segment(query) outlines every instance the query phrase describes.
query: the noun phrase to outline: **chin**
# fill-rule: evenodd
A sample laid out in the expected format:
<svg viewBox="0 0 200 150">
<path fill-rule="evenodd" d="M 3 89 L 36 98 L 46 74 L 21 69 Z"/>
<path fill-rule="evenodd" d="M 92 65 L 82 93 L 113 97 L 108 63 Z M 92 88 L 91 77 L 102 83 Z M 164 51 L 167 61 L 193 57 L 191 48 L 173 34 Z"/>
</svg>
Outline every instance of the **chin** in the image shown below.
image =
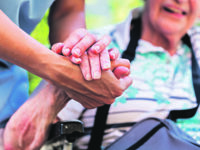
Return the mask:
<svg viewBox="0 0 200 150">
<path fill-rule="evenodd" d="M 174 36 L 178 35 L 182 35 L 188 31 L 186 30 L 179 25 L 175 24 L 165 23 L 163 25 L 156 29 L 161 30 L 159 31 L 163 34 L 170 35 L 174 35 Z"/>
</svg>

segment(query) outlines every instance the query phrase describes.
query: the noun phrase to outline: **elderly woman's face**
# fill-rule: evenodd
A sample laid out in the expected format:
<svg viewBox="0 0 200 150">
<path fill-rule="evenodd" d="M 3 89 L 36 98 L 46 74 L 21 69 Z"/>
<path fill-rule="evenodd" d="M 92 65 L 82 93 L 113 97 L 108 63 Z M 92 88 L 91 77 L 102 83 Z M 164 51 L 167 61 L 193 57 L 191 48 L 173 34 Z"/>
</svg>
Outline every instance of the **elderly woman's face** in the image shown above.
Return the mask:
<svg viewBox="0 0 200 150">
<path fill-rule="evenodd" d="M 147 0 L 146 3 L 146 7 L 145 11 L 147 15 L 145 19 L 144 19 L 146 23 L 150 23 L 151 28 L 158 30 L 158 32 L 162 32 L 162 34 L 175 34 L 173 33 L 180 34 L 185 34 L 187 31 L 193 24 L 195 20 L 199 14 L 200 4 L 200 0 Z"/>
</svg>

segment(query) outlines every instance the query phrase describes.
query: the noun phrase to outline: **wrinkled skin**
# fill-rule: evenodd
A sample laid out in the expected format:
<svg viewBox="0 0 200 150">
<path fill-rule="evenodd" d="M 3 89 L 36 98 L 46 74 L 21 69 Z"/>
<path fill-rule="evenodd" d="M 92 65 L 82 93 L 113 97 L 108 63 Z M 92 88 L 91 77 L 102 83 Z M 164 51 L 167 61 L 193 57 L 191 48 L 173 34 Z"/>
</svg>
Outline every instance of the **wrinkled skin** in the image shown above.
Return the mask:
<svg viewBox="0 0 200 150">
<path fill-rule="evenodd" d="M 41 146 L 45 140 L 48 132 L 48 128 L 51 123 L 53 123 L 54 119 L 55 119 L 57 114 L 65 105 L 69 99 L 68 98 L 64 91 L 59 90 L 54 86 L 48 83 L 43 82 L 38 90 L 37 94 L 33 94 L 29 100 L 25 102 L 25 104 L 21 106 L 19 110 L 15 113 L 14 114 L 9 121 L 5 129 L 4 136 L 4 144 L 5 150 L 38 150 Z"/>
<path fill-rule="evenodd" d="M 129 61 L 124 59 L 119 59 L 112 57 L 118 55 L 118 51 L 110 50 L 110 57 L 107 50 L 107 55 L 106 59 L 102 57 L 106 63 L 110 64 L 109 68 L 103 69 L 107 71 L 100 72 L 102 77 L 98 80 L 88 81 L 86 85 L 89 91 L 84 88 L 79 92 L 69 88 L 63 88 L 66 90 L 59 88 L 52 84 L 47 82 L 43 82 L 24 105 L 22 105 L 18 111 L 12 116 L 7 125 L 5 129 L 4 136 L 4 144 L 5 150 L 36 150 L 40 148 L 48 135 L 48 131 L 49 125 L 53 123 L 55 120 L 58 112 L 66 105 L 70 98 L 76 100 L 81 103 L 84 107 L 89 108 L 94 108 L 106 104 L 110 104 L 114 102 L 115 97 L 122 94 L 123 90 L 119 88 L 115 93 L 110 93 L 116 86 L 126 88 L 126 84 L 123 85 L 124 81 L 131 83 L 130 77 L 128 77 L 129 73 L 130 65 Z M 71 71 L 73 78 L 80 82 L 86 82 L 83 78 L 83 76 L 75 72 L 80 72 L 80 67 L 75 64 Z M 59 44 L 53 48 L 56 53 L 58 53 L 59 49 L 63 49 L 62 44 Z M 70 57 L 63 56 L 59 56 L 60 58 L 65 59 L 70 59 Z M 93 55 L 92 59 L 95 57 L 99 57 L 99 53 Z M 103 96 L 106 92 L 111 96 L 109 99 L 107 95 Z M 94 95 L 99 98 L 100 96 L 102 100 L 93 98 Z M 82 57 L 80 56 L 82 63 L 86 60 Z M 82 69 L 82 73 L 85 68 L 83 64 Z M 84 85 L 79 83 L 79 88 Z M 91 56 L 86 55 L 88 60 Z M 98 90 L 100 94 L 96 94 Z M 110 58 L 113 60 L 110 63 Z M 118 83 L 123 84 L 119 86 Z M 69 54 L 71 56 L 71 50 Z M 103 94 L 99 91 L 103 91 Z M 96 63 L 99 65 L 101 63 Z M 91 68 L 89 68 L 90 73 Z M 92 67 L 96 67 L 95 65 Z"/>
<path fill-rule="evenodd" d="M 198 0 L 146 0 L 145 6 L 145 10 L 142 17 L 142 39 L 143 39 L 150 42 L 154 45 L 162 47 L 168 51 L 170 55 L 174 55 L 176 52 L 177 47 L 180 43 L 180 40 L 182 37 L 194 23 L 197 18 L 200 14 L 200 1 Z"/>
</svg>

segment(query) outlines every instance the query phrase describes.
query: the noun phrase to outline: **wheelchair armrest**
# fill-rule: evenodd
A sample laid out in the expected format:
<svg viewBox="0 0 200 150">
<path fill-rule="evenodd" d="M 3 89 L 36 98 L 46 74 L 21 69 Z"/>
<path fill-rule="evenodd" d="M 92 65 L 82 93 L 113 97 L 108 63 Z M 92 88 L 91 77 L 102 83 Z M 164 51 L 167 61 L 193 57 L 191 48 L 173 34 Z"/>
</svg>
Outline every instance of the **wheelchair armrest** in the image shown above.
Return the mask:
<svg viewBox="0 0 200 150">
<path fill-rule="evenodd" d="M 77 120 L 73 121 L 60 121 L 54 124 L 53 124 L 50 126 L 49 135 L 47 139 L 47 143 L 50 143 L 65 139 L 69 142 L 74 142 L 78 136 L 79 137 L 84 131 L 83 124 L 81 121 Z"/>
</svg>

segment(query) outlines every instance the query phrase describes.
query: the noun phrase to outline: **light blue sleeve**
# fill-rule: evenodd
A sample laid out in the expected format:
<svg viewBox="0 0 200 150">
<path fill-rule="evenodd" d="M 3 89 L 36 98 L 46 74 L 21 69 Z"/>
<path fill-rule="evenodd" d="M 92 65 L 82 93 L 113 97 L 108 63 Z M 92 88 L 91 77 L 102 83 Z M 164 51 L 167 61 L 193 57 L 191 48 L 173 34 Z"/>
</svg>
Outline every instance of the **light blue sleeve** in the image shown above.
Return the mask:
<svg viewBox="0 0 200 150">
<path fill-rule="evenodd" d="M 28 88 L 29 90 L 28 77 L 27 72 L 23 69 L 15 65 L 9 65 L 5 64 L 5 66 L 1 65 L 4 63 L 0 60 L 1 64 L 0 65 L 0 122 L 7 119 L 8 118 L 28 99 Z"/>
<path fill-rule="evenodd" d="M 54 0 L 0 0 L 0 9 L 17 25 L 25 31 L 25 32 L 30 33 L 42 18 L 49 7 L 50 7 Z"/>
<path fill-rule="evenodd" d="M 27 71 L 26 71 L 18 66 L 14 65 L 10 63 L 0 59 L 0 123 L 5 120 L 6 120 L 25 102 L 28 98 L 28 91 L 29 87 L 28 82 L 28 78 Z M 31 33 L 34 28 L 42 18 L 49 7 L 50 7 L 54 0 L 0 0 L 0 8 L 13 22 L 27 33 Z"/>
</svg>

